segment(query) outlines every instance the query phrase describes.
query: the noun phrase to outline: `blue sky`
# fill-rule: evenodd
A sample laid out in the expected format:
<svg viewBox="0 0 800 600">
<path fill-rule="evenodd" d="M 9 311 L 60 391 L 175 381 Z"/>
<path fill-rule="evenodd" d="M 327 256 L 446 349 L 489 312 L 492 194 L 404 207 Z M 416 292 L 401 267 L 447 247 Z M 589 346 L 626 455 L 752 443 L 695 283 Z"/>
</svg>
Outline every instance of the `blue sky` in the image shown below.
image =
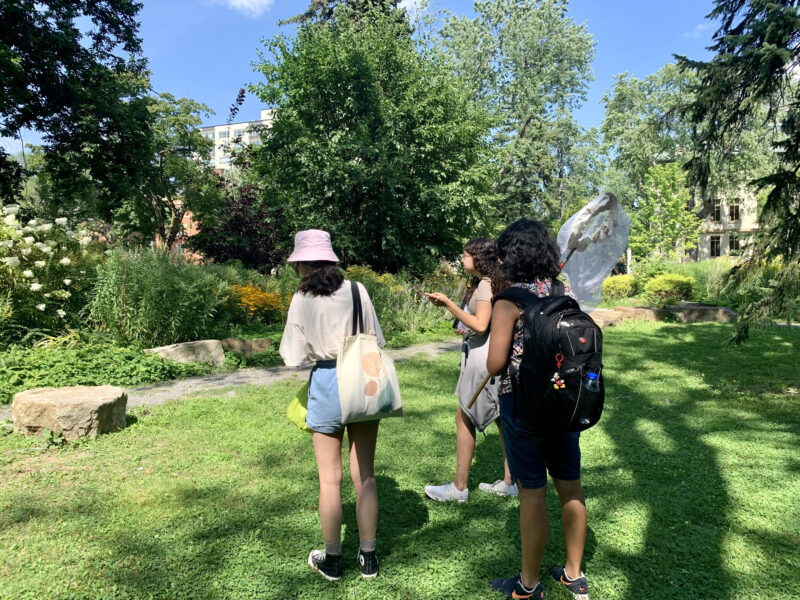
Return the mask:
<svg viewBox="0 0 800 600">
<path fill-rule="evenodd" d="M 308 4 L 308 0 L 145 0 L 140 15 L 144 51 L 149 60 L 153 86 L 156 90 L 192 98 L 209 106 L 216 114 L 205 121 L 205 125 L 226 122 L 229 110 L 241 86 L 259 80 L 251 65 L 262 45 L 260 40 L 280 32 L 291 33 L 291 27 L 278 27 L 276 22 L 303 11 Z M 591 85 L 586 104 L 575 113 L 579 123 L 586 127 L 599 126 L 604 115 L 600 97 L 613 84 L 613 76 L 626 71 L 641 78 L 655 72 L 671 59 L 673 53 L 684 54 L 692 58 L 709 58 L 706 49 L 716 28 L 705 17 L 713 7 L 713 0 L 571 0 L 568 14 L 577 22 L 586 23 L 597 44 L 593 67 L 595 78 Z M 431 6 L 446 9 L 460 15 L 472 15 L 473 0 L 431 0 Z M 236 120 L 257 120 L 262 106 L 258 99 L 249 95 Z"/>
</svg>

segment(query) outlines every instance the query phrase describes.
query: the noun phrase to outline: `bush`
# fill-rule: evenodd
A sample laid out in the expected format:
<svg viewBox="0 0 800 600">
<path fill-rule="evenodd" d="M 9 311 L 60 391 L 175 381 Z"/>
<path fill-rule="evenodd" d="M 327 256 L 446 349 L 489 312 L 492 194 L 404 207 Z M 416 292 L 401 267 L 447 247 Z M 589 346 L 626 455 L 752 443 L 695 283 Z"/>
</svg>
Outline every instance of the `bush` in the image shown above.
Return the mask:
<svg viewBox="0 0 800 600">
<path fill-rule="evenodd" d="M 725 279 L 734 264 L 727 256 L 701 261 L 692 261 L 670 265 L 670 272 L 690 277 L 694 280 L 692 299 L 699 302 L 715 304 L 729 304 L 729 298 L 723 296 L 722 291 L 725 283 Z"/>
<path fill-rule="evenodd" d="M 54 223 L 33 219 L 24 225 L 15 218 L 19 209 L 16 205 L 6 205 L 0 223 L 0 289 L 5 290 L 0 300 L 0 336 L 4 345 L 36 338 L 79 326 L 93 282 L 94 265 L 99 261 L 98 253 L 90 251 L 91 238 L 84 232 L 76 233 L 68 229 L 66 219 L 58 218 Z"/>
<path fill-rule="evenodd" d="M 101 331 L 110 333 L 118 343 L 140 346 L 155 346 L 200 339 L 209 337 L 223 325 L 217 318 L 220 308 L 231 299 L 230 286 L 206 267 L 186 262 L 183 258 L 162 251 L 146 249 L 132 252 L 118 250 L 111 253 L 107 261 L 98 268 L 97 283 L 89 309 L 89 321 Z"/>
<path fill-rule="evenodd" d="M 633 262 L 631 271 L 636 280 L 638 289 L 643 289 L 650 280 L 669 271 L 670 262 L 664 257 L 654 255 L 644 260 Z"/>
<path fill-rule="evenodd" d="M 648 303 L 656 307 L 662 307 L 669 304 L 673 304 L 682 300 L 689 300 L 692 296 L 693 282 L 691 278 L 681 275 L 666 273 L 653 278 L 645 285 L 645 296 Z"/>
<path fill-rule="evenodd" d="M 0 403 L 9 403 L 15 393 L 36 387 L 57 387 L 77 385 L 116 385 L 124 387 L 175 378 L 208 373 L 211 369 L 210 365 L 199 363 L 177 363 L 165 360 L 157 355 L 130 348 L 117 347 L 105 344 L 92 343 L 73 348 L 53 347 L 14 348 L 0 355 Z"/>
<path fill-rule="evenodd" d="M 603 281 L 602 288 L 602 299 L 605 301 L 611 301 L 620 299 L 633 297 L 637 291 L 636 279 L 631 275 L 622 274 L 608 277 Z"/>
</svg>

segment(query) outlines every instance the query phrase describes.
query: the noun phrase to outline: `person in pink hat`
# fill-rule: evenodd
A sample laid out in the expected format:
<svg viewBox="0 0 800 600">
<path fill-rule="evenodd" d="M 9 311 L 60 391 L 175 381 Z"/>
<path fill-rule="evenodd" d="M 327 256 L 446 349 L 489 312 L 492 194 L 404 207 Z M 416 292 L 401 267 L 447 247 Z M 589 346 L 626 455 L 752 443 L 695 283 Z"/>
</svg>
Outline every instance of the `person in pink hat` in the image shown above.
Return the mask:
<svg viewBox="0 0 800 600">
<path fill-rule="evenodd" d="M 378 560 L 375 552 L 378 506 L 374 467 L 378 421 L 343 425 L 338 390 L 336 362 L 340 340 L 353 332 L 353 290 L 337 265 L 339 260 L 333 250 L 329 233 L 321 230 L 307 230 L 296 233 L 293 252 L 288 260 L 297 270 L 301 278 L 298 290 L 292 298 L 280 347 L 280 354 L 287 366 L 300 367 L 313 365 L 309 382 L 306 424 L 311 430 L 319 477 L 320 491 L 319 508 L 324 550 L 312 550 L 308 558 L 308 565 L 328 581 L 340 580 L 342 573 L 342 551 L 341 542 L 342 508 L 341 496 L 342 468 L 341 450 L 345 428 L 348 436 L 350 455 L 350 473 L 356 492 L 356 513 L 360 543 L 358 558 L 359 568 L 364 579 L 378 576 Z M 364 332 L 376 334 L 381 348 L 385 342 L 372 302 L 361 283 L 356 285 L 361 299 Z"/>
</svg>

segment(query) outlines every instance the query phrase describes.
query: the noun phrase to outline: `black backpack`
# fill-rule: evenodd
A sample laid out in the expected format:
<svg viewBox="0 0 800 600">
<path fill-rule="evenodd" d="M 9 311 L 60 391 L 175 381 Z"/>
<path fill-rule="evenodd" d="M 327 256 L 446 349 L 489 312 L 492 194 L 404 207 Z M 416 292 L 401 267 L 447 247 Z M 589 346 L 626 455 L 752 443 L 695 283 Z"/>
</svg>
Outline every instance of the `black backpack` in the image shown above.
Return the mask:
<svg viewBox="0 0 800 600">
<path fill-rule="evenodd" d="M 515 415 L 521 418 L 533 429 L 542 433 L 582 431 L 594 425 L 600 418 L 604 403 L 605 388 L 602 373 L 602 332 L 590 316 L 581 310 L 576 300 L 564 294 L 564 285 L 554 279 L 550 296 L 541 298 L 526 289 L 510 287 L 496 296 L 493 300 L 506 299 L 522 304 L 523 351 L 517 380 L 512 379 Z"/>
</svg>

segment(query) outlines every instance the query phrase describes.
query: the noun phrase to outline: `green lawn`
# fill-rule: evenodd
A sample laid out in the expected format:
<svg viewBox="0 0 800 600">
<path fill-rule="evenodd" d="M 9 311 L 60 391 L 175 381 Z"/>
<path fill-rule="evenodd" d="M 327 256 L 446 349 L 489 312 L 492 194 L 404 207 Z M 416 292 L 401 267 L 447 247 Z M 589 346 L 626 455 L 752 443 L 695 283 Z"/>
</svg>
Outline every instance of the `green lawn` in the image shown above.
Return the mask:
<svg viewBox="0 0 800 600">
<path fill-rule="evenodd" d="M 60 449 L 41 450 L 41 441 L 0 434 L 0 599 L 273 599 L 298 598 L 384 599 L 501 598 L 487 586 L 491 577 L 513 575 L 518 569 L 519 540 L 516 501 L 474 492 L 466 505 L 441 505 L 424 499 L 423 485 L 448 480 L 454 471 L 456 353 L 430 359 L 399 363 L 407 417 L 382 424 L 377 461 L 380 508 L 378 551 L 383 560 L 379 579 L 362 582 L 354 561 L 358 547 L 352 485 L 344 485 L 346 573 L 341 583 L 329 584 L 307 569 L 306 556 L 321 543 L 316 512 L 317 479 L 309 437 L 287 423 L 282 413 L 299 380 L 266 388 L 245 388 L 132 412 L 127 430 Z M 730 337 L 730 326 L 635 323 L 606 331 L 607 407 L 600 424 L 582 436 L 584 477 L 590 521 L 585 567 L 594 599 L 775 599 L 796 597 L 796 573 L 800 565 L 800 368 L 800 331 L 782 328 L 754 331 L 750 342 L 739 348 L 720 345 Z M 493 430 L 477 447 L 472 483 L 494 480 L 501 468 L 497 435 Z M 544 567 L 563 560 L 555 496 L 550 490 L 552 534 Z M 569 594 L 546 582 L 549 599 L 569 600 Z"/>
</svg>

